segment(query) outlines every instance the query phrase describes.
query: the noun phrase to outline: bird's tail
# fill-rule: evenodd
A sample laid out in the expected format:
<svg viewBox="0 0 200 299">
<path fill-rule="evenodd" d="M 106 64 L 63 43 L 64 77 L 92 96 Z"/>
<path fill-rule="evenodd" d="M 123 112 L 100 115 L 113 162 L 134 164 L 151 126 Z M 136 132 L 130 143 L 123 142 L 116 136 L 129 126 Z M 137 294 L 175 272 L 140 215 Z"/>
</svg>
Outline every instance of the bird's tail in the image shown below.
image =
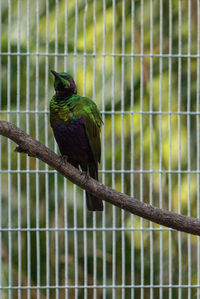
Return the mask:
<svg viewBox="0 0 200 299">
<path fill-rule="evenodd" d="M 100 199 L 94 196 L 86 191 L 86 197 L 87 207 L 89 211 L 103 211 L 103 201 Z M 98 180 L 98 168 L 96 164 L 94 163 L 90 164 L 89 165 L 89 175 L 93 178 L 97 180 Z"/>
</svg>

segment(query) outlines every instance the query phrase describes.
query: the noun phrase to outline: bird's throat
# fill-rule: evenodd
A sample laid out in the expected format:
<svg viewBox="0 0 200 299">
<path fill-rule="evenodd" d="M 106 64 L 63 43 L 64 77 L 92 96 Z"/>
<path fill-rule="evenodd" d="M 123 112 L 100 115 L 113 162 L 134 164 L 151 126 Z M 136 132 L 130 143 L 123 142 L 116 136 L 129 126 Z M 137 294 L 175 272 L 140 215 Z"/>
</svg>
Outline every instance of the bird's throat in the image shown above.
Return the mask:
<svg viewBox="0 0 200 299">
<path fill-rule="evenodd" d="M 58 91 L 57 89 L 56 93 L 56 97 L 58 100 L 61 99 L 67 99 L 71 97 L 74 93 L 72 90 L 64 91 Z"/>
</svg>

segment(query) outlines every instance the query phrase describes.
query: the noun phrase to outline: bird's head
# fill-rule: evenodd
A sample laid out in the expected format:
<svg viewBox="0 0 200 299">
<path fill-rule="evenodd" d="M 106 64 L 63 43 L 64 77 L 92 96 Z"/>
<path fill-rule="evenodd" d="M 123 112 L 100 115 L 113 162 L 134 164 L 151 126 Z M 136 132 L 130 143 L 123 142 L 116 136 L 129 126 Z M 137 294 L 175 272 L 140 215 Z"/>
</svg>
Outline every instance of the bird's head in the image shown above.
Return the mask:
<svg viewBox="0 0 200 299">
<path fill-rule="evenodd" d="M 57 73 L 56 71 L 52 70 L 51 71 L 51 72 L 54 76 L 55 77 L 54 86 L 56 93 L 61 94 L 65 96 L 78 93 L 77 92 L 77 88 L 72 76 L 66 72 Z"/>
</svg>

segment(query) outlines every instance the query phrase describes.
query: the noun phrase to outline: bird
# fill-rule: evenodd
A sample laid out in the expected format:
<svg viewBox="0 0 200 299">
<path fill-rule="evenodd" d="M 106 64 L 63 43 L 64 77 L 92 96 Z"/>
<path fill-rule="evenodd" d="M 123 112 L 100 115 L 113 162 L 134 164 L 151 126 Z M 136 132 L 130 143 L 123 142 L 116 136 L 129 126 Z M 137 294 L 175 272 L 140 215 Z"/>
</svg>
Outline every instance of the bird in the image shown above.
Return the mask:
<svg viewBox="0 0 200 299">
<path fill-rule="evenodd" d="M 103 123 L 100 112 L 96 104 L 91 99 L 77 94 L 77 87 L 73 78 L 68 72 L 57 72 L 51 69 L 51 72 L 54 76 L 54 85 L 55 93 L 50 101 L 50 124 L 52 129 L 62 157 L 67 160 L 70 164 L 79 169 L 79 166 L 84 174 L 90 176 L 96 180 L 98 180 L 98 163 L 100 163 L 101 151 L 100 130 Z M 103 211 L 103 201 L 86 191 L 86 197 L 87 209 L 90 211 Z"/>
</svg>

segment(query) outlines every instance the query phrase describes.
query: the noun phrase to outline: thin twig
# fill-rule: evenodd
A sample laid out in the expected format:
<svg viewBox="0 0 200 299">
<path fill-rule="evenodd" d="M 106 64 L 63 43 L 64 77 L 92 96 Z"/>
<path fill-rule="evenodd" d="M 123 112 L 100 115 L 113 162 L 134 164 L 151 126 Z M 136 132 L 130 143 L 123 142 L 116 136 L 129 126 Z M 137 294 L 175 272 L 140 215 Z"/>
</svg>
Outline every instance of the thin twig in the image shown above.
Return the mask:
<svg viewBox="0 0 200 299">
<path fill-rule="evenodd" d="M 2 135 L 9 138 L 19 145 L 15 150 L 15 151 L 28 154 L 41 160 L 56 170 L 65 177 L 80 187 L 88 191 L 92 194 L 124 210 L 164 226 L 195 235 L 200 235 L 200 219 L 184 216 L 179 214 L 155 207 L 151 205 L 143 203 L 132 197 L 112 189 L 89 177 L 84 175 L 70 164 L 66 162 L 48 148 L 28 135 L 23 131 L 11 123 L 4 121 L 0 121 L 0 135 Z"/>
</svg>

